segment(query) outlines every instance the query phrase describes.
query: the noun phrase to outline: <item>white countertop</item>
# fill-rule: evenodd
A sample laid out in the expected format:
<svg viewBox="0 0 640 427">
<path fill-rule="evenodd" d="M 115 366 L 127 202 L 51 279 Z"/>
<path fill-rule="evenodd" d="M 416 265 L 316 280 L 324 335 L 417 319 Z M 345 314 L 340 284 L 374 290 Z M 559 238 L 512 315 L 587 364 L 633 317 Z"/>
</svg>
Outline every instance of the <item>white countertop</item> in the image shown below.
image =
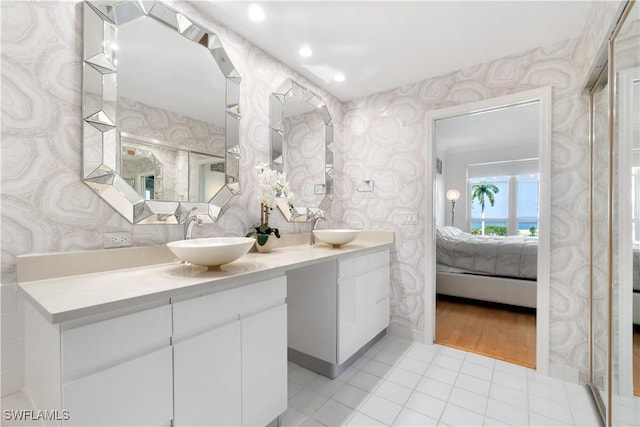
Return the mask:
<svg viewBox="0 0 640 427">
<path fill-rule="evenodd" d="M 212 270 L 196 265 L 187 265 L 177 262 L 166 262 L 159 264 L 73 275 L 30 281 L 19 281 L 19 287 L 26 300 L 33 305 L 52 324 L 76 319 L 87 316 L 104 314 L 111 311 L 152 303 L 181 295 L 216 292 L 279 276 L 290 270 L 308 265 L 369 252 L 385 247 L 390 247 L 393 241 L 393 233 L 377 232 L 373 233 L 361 233 L 361 237 L 343 247 L 335 248 L 322 244 L 311 246 L 307 243 L 277 248 L 271 253 L 250 252 L 233 262 Z M 28 265 L 30 269 L 37 268 L 39 259 L 26 257 L 22 265 Z M 41 262 L 47 262 L 46 255 L 39 255 Z"/>
</svg>

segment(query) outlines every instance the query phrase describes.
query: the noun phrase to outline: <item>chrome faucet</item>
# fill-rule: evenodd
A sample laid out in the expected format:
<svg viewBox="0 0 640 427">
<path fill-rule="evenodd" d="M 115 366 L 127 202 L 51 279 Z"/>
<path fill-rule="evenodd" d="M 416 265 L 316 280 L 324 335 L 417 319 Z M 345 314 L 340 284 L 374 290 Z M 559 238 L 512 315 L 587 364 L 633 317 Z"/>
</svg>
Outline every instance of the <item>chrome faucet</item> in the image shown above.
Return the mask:
<svg viewBox="0 0 640 427">
<path fill-rule="evenodd" d="M 194 207 L 188 214 L 187 220 L 184 224 L 184 240 L 190 240 L 192 237 L 192 232 L 195 224 L 199 226 L 203 224 L 202 220 L 195 212 L 197 208 Z"/>
<path fill-rule="evenodd" d="M 327 221 L 327 219 L 326 218 L 322 216 L 318 216 L 313 220 L 311 233 L 310 240 L 310 245 L 316 246 L 315 245 L 315 236 L 313 232 L 313 230 L 315 230 L 319 221 L 322 220 Z"/>
</svg>

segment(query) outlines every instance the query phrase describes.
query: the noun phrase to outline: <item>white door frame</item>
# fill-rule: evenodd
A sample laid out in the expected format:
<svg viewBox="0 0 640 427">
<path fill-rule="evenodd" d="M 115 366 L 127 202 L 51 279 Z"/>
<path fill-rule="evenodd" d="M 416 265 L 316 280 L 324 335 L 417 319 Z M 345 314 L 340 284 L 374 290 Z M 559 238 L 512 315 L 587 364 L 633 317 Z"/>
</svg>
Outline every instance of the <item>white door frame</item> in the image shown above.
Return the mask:
<svg viewBox="0 0 640 427">
<path fill-rule="evenodd" d="M 549 371 L 549 298 L 550 276 L 550 182 L 552 95 L 551 87 L 540 88 L 477 102 L 426 112 L 427 133 L 426 174 L 432 185 L 426 185 L 426 200 L 432 203 L 431 216 L 427 215 L 425 227 L 425 252 L 426 258 L 424 296 L 425 313 L 424 318 L 424 342 L 430 344 L 435 340 L 436 266 L 436 209 L 435 166 L 436 162 L 435 141 L 435 121 L 440 119 L 534 101 L 539 101 L 539 131 L 538 146 L 539 168 L 539 225 L 537 281 L 536 350 L 536 368 L 541 374 L 548 375 Z"/>
</svg>

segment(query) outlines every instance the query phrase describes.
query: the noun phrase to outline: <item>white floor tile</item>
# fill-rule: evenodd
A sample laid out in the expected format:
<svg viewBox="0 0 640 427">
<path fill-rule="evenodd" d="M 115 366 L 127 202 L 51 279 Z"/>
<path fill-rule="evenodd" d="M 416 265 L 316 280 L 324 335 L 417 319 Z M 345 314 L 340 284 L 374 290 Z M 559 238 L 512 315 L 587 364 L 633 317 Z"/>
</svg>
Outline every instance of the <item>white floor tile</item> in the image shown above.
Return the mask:
<svg viewBox="0 0 640 427">
<path fill-rule="evenodd" d="M 455 383 L 458 372 L 454 371 L 448 369 L 433 365 L 431 365 L 426 372 L 425 376 L 444 383 L 453 384 Z"/>
<path fill-rule="evenodd" d="M 363 371 L 358 371 L 353 377 L 348 380 L 348 383 L 368 392 L 371 392 L 375 390 L 383 380 L 382 378 L 376 376 Z"/>
<path fill-rule="evenodd" d="M 442 346 L 440 346 L 439 354 L 447 356 L 464 360 L 466 356 L 468 353 L 464 351 L 448 347 Z"/>
<path fill-rule="evenodd" d="M 301 390 L 302 390 L 303 386 L 290 380 L 288 382 L 288 398 L 290 398 Z"/>
<path fill-rule="evenodd" d="M 429 366 L 429 362 L 425 362 L 407 357 L 405 357 L 395 365 L 398 367 L 417 374 L 423 375 Z"/>
<path fill-rule="evenodd" d="M 529 398 L 529 411 L 535 413 L 543 415 L 563 422 L 569 425 L 573 425 L 573 419 L 570 407 L 565 403 L 561 403 L 530 395 Z"/>
<path fill-rule="evenodd" d="M 442 400 L 447 401 L 450 395 L 453 385 L 445 383 L 424 376 L 416 387 L 416 390 L 420 392 Z"/>
<path fill-rule="evenodd" d="M 576 426 L 599 426 L 600 424 L 599 417 L 594 407 L 590 408 L 580 408 L 573 406 L 571 406 L 572 413 L 574 422 Z"/>
<path fill-rule="evenodd" d="M 354 367 L 359 370 L 361 370 L 363 366 L 367 364 L 370 359 L 366 357 L 362 356 L 356 360 L 352 365 Z"/>
<path fill-rule="evenodd" d="M 546 416 L 531 412 L 529 415 L 529 422 L 531 426 L 566 426 L 567 424 L 561 421 L 555 420 Z"/>
<path fill-rule="evenodd" d="M 412 389 L 415 388 L 422 377 L 416 373 L 410 372 L 400 368 L 396 368 L 385 378 L 388 380 Z"/>
<path fill-rule="evenodd" d="M 385 399 L 400 405 L 404 405 L 411 394 L 412 393 L 412 389 L 403 386 L 390 381 L 385 381 L 378 387 L 374 393 L 377 396 Z"/>
<path fill-rule="evenodd" d="M 311 390 L 304 388 L 289 399 L 289 406 L 308 416 L 312 416 L 314 412 L 328 400 L 328 397 L 322 395 Z"/>
<path fill-rule="evenodd" d="M 318 377 L 318 375 L 308 370 L 301 367 L 297 367 L 288 371 L 288 377 L 289 380 L 301 385 L 305 386 Z"/>
<path fill-rule="evenodd" d="M 331 398 L 341 403 L 354 409 L 360 408 L 368 398 L 370 394 L 363 390 L 349 384 L 346 384 L 338 390 Z"/>
<path fill-rule="evenodd" d="M 414 391 L 404 406 L 429 417 L 439 420 L 446 403 L 444 401 L 422 393 Z"/>
<path fill-rule="evenodd" d="M 454 387 L 448 401 L 451 404 L 468 409 L 468 410 L 484 415 L 487 403 L 487 397 L 482 395 L 458 388 Z M 445 422 L 451 424 L 451 423 L 445 420 Z"/>
<path fill-rule="evenodd" d="M 460 369 L 460 373 L 468 375 L 487 381 L 491 381 L 493 374 L 493 368 L 488 367 L 465 361 Z"/>
<path fill-rule="evenodd" d="M 399 413 L 402 408 L 402 406 L 377 396 L 373 395 L 365 403 L 358 411 L 387 425 L 391 425 Z"/>
<path fill-rule="evenodd" d="M 347 382 L 357 373 L 361 371 L 357 369 L 352 366 L 348 368 L 340 374 L 337 378 L 338 379 L 342 381 Z"/>
<path fill-rule="evenodd" d="M 296 427 L 301 425 L 308 417 L 304 414 L 291 407 L 289 407 L 280 417 L 280 425 L 286 427 Z"/>
<path fill-rule="evenodd" d="M 440 420 L 441 422 L 451 426 L 481 426 L 484 420 L 484 416 L 475 412 L 448 403 L 445 408 L 442 416 Z"/>
<path fill-rule="evenodd" d="M 347 425 L 350 426 L 374 427 L 379 426 L 386 426 L 386 424 L 365 415 L 361 413 L 356 413 Z"/>
<path fill-rule="evenodd" d="M 385 349 L 379 352 L 375 355 L 373 359 L 389 365 L 395 365 L 403 359 L 403 355 Z"/>
<path fill-rule="evenodd" d="M 411 358 L 425 362 L 431 362 L 435 358 L 436 354 L 436 349 L 419 346 L 420 347 L 413 347 L 408 351 L 406 356 Z"/>
<path fill-rule="evenodd" d="M 498 384 L 514 389 L 525 392 L 527 391 L 527 378 L 510 374 L 502 371 L 494 370 L 492 384 Z"/>
<path fill-rule="evenodd" d="M 331 379 L 322 376 L 318 376 L 318 377 L 310 382 L 306 387 L 311 390 L 326 396 L 330 397 L 338 391 L 345 383 L 338 379 L 331 380 Z"/>
<path fill-rule="evenodd" d="M 513 406 L 493 399 L 489 399 L 487 407 L 486 416 L 488 417 L 507 424 L 521 426 L 528 425 L 528 412 L 524 409 Z"/>
<path fill-rule="evenodd" d="M 465 362 L 468 362 L 493 369 L 496 361 L 492 358 L 485 356 L 473 353 L 467 353 L 465 358 Z"/>
<path fill-rule="evenodd" d="M 361 369 L 361 370 L 377 376 L 383 378 L 384 378 L 395 368 L 391 365 L 389 365 L 376 360 L 369 360 Z"/>
<path fill-rule="evenodd" d="M 489 381 L 482 380 L 478 378 L 465 374 L 460 373 L 456 380 L 455 386 L 481 395 L 488 396 L 491 384 Z"/>
<path fill-rule="evenodd" d="M 541 382 L 529 381 L 528 386 L 528 394 L 541 397 L 566 404 L 570 404 L 568 398 L 564 388 L 556 386 Z"/>
<path fill-rule="evenodd" d="M 442 354 L 438 354 L 432 361 L 430 364 L 438 366 L 455 371 L 459 371 L 463 364 L 463 360 L 451 357 Z"/>
<path fill-rule="evenodd" d="M 311 425 L 395 425 L 399 426 L 464 425 L 476 426 L 521 425 L 595 425 L 599 422 L 585 387 L 540 375 L 530 369 L 438 345 L 428 345 L 390 336 L 386 336 L 366 353 L 368 357 L 363 357 L 333 381 L 320 376 L 289 362 L 289 409 L 281 416 L 281 425 L 286 426 Z"/>
<path fill-rule="evenodd" d="M 509 424 L 504 422 L 493 419 L 489 417 L 485 417 L 484 419 L 484 423 L 483 425 L 487 427 L 502 426 L 509 426 Z"/>
<path fill-rule="evenodd" d="M 328 426 L 342 426 L 348 423 L 355 413 L 355 410 L 339 403 L 339 402 L 330 399 L 313 414 L 314 419 Z"/>
<path fill-rule="evenodd" d="M 438 421 L 412 410 L 405 407 L 401 411 L 396 419 L 393 424 L 393 426 L 405 426 L 410 427 L 423 426 L 438 426 Z"/>
<path fill-rule="evenodd" d="M 528 398 L 527 393 L 495 383 L 491 385 L 489 397 L 492 399 L 500 401 L 504 403 L 524 409 L 528 409 Z"/>
<path fill-rule="evenodd" d="M 325 425 L 318 421 L 312 418 L 307 418 L 307 420 L 305 420 L 301 426 L 306 427 L 318 427 L 325 426 Z"/>
<path fill-rule="evenodd" d="M 494 367 L 495 370 L 511 374 L 512 375 L 527 378 L 530 369 L 523 366 L 499 360 L 496 360 Z"/>
</svg>

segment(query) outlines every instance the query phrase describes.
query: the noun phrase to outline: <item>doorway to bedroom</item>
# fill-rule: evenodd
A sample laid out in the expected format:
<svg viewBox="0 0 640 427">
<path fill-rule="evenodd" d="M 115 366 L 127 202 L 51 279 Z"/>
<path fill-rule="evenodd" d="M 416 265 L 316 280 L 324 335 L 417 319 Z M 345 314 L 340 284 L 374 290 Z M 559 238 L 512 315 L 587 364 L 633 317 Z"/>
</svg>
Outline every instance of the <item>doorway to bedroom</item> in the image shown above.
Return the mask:
<svg viewBox="0 0 640 427">
<path fill-rule="evenodd" d="M 432 194 L 434 206 L 432 265 L 427 277 L 432 277 L 433 282 L 428 290 L 433 300 L 433 342 L 480 354 L 531 368 L 546 369 L 548 346 L 548 255 L 540 252 L 548 243 L 548 148 L 548 121 L 544 89 L 452 108 L 428 114 L 434 169 Z"/>
</svg>

